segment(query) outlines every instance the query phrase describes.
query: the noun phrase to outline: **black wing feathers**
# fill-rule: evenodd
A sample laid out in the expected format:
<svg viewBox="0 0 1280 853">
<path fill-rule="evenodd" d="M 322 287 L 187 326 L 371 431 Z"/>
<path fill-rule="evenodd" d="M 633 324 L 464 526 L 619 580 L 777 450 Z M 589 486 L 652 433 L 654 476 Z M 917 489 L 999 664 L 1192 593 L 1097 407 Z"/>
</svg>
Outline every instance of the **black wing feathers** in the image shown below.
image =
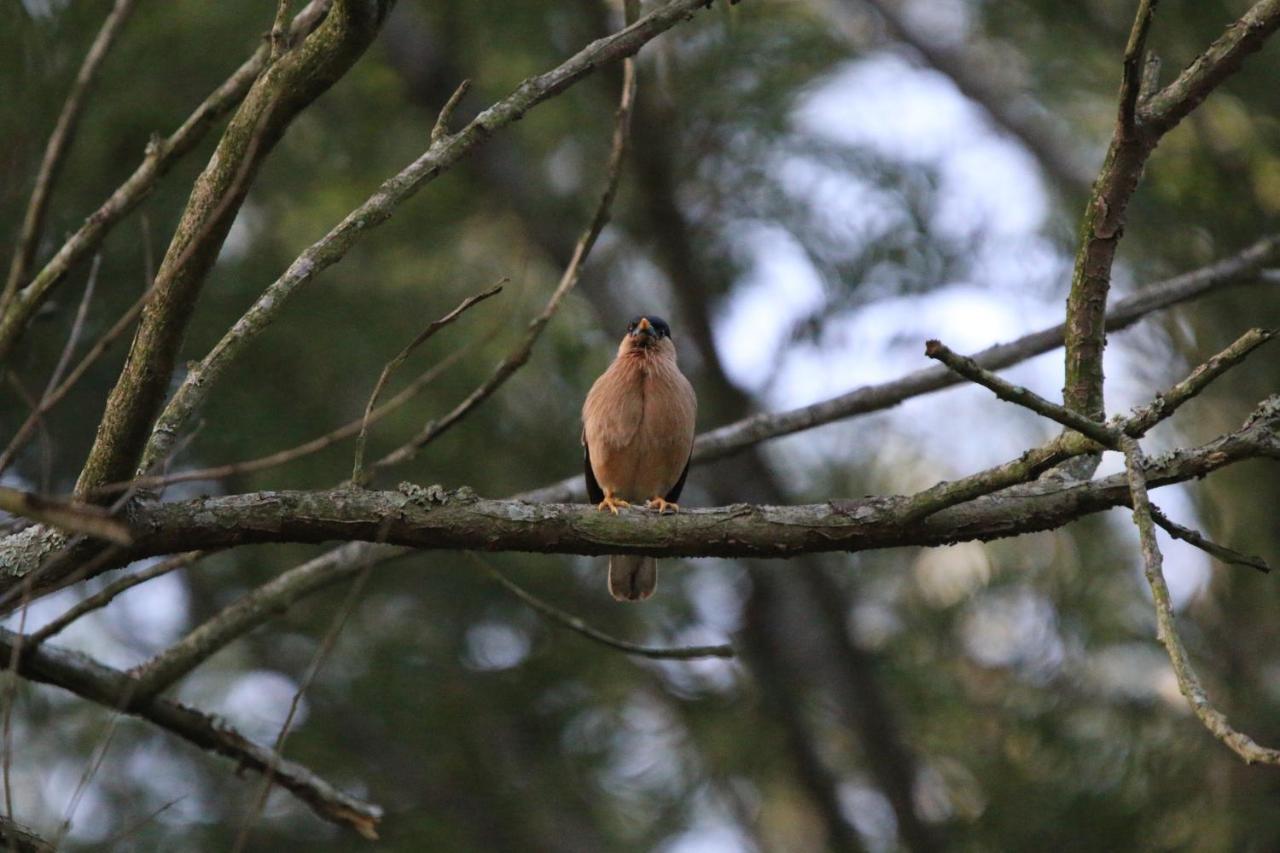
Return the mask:
<svg viewBox="0 0 1280 853">
<path fill-rule="evenodd" d="M 598 504 L 604 500 L 604 494 L 596 479 L 594 474 L 590 457 L 590 452 L 584 437 L 583 445 L 584 449 L 584 477 L 587 495 L 591 503 Z"/>
<path fill-rule="evenodd" d="M 691 455 L 690 459 L 686 461 L 686 464 L 678 480 L 667 494 L 664 499 L 669 502 L 674 503 L 678 502 L 681 493 L 686 481 L 690 465 Z"/>
</svg>

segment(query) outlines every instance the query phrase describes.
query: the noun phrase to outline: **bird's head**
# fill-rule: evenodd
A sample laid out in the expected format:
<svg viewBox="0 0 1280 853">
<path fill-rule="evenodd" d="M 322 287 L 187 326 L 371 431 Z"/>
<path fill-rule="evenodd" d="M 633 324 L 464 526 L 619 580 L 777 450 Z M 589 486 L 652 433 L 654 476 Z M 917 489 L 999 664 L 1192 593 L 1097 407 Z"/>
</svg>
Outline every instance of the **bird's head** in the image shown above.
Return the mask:
<svg viewBox="0 0 1280 853">
<path fill-rule="evenodd" d="M 670 326 L 662 318 L 651 315 L 641 315 L 630 320 L 626 328 L 626 332 L 619 348 L 619 356 L 630 353 L 639 354 L 657 354 L 674 356 L 675 350 L 671 338 Z"/>
</svg>

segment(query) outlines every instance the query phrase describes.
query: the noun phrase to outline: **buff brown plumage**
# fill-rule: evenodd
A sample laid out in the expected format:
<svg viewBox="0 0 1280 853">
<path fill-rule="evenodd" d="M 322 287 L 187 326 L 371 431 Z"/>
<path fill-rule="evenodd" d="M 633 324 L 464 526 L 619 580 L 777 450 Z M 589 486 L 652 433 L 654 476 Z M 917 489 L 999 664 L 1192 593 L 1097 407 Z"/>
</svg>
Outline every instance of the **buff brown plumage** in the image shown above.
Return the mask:
<svg viewBox="0 0 1280 853">
<path fill-rule="evenodd" d="M 678 511 L 677 501 L 685 483 L 695 430 L 696 397 L 691 385 L 679 370 L 668 323 L 650 315 L 632 320 L 610 367 L 595 381 L 583 405 L 584 470 L 588 494 L 601 510 L 615 512 L 635 501 L 659 512 Z M 616 555 L 609 557 L 609 591 L 618 600 L 642 600 L 652 595 L 656 586 L 656 560 L 650 556 Z"/>
</svg>

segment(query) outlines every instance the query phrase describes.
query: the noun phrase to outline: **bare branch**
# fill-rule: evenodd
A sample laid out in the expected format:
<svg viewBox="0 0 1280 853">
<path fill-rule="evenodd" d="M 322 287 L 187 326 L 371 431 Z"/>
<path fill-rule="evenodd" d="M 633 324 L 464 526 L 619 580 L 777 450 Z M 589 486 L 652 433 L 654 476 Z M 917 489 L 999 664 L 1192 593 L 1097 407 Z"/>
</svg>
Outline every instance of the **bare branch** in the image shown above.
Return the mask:
<svg viewBox="0 0 1280 853">
<path fill-rule="evenodd" d="M 343 793 L 301 765 L 275 755 L 272 751 L 251 742 L 224 721 L 179 703 L 160 699 L 141 701 L 131 697 L 136 681 L 126 674 L 82 655 L 45 644 L 36 650 L 24 645 L 17 664 L 17 674 L 34 681 L 55 685 L 108 708 L 120 708 L 124 712 L 148 721 L 207 751 L 231 758 L 241 767 L 263 772 L 274 764 L 275 781 L 309 806 L 322 818 L 353 829 L 368 838 L 376 837 L 376 828 L 383 812 L 379 807 Z M 0 659 L 14 654 L 22 639 L 19 635 L 0 628 Z"/>
<path fill-rule="evenodd" d="M 28 644 L 33 648 L 61 632 L 72 623 L 91 612 L 104 608 L 122 593 L 135 586 L 189 565 L 206 556 L 206 552 L 194 551 L 161 561 L 142 571 L 117 579 L 98 592 L 82 600 L 62 614 L 28 636 Z"/>
<path fill-rule="evenodd" d="M 686 660 L 710 657 L 735 658 L 735 651 L 730 644 L 666 648 L 649 647 L 616 638 L 590 627 L 583 620 L 556 607 L 532 594 L 503 575 L 489 564 L 470 551 L 466 555 L 516 597 L 550 620 L 607 647 L 629 654 L 652 659 Z"/>
<path fill-rule="evenodd" d="M 302 698 L 335 645 L 338 637 L 346 623 L 369 577 L 373 566 L 369 562 L 356 578 L 342 604 L 336 613 L 326 634 L 314 653 L 305 675 L 291 699 L 289 710 L 278 734 L 272 752 L 273 762 L 266 768 L 258 795 L 233 847 L 232 853 L 242 853 L 252 828 L 265 805 L 275 776 L 276 764 L 282 759 L 284 747 Z M 361 832 L 366 838 L 373 840 L 377 838 L 376 832 Z"/>
<path fill-rule="evenodd" d="M 1104 413 L 1103 375 L 1104 321 L 1114 259 L 1123 230 L 1127 206 L 1139 181 L 1147 159 L 1163 135 L 1241 64 L 1247 54 L 1258 49 L 1280 23 L 1280 0 L 1260 1 L 1172 83 L 1134 113 L 1133 106 L 1141 86 L 1139 64 L 1155 2 L 1141 0 L 1127 48 L 1119 118 L 1104 162 L 1085 210 L 1067 306 L 1064 406 L 1097 421 Z"/>
<path fill-rule="evenodd" d="M 1136 440 L 1124 436 L 1122 443 L 1126 461 L 1127 480 L 1131 495 L 1134 522 L 1139 531 L 1145 574 L 1153 596 L 1156 614 L 1157 637 L 1168 653 L 1180 689 L 1195 715 L 1209 731 L 1248 763 L 1280 764 L 1280 750 L 1260 746 L 1249 737 L 1231 727 L 1225 715 L 1212 704 L 1202 686 L 1178 634 L 1171 598 L 1162 570 L 1163 559 L 1157 543 L 1147 490 L 1149 466 Z"/>
<path fill-rule="evenodd" d="M 980 367 L 973 359 L 958 355 L 937 340 L 931 340 L 926 343 L 925 355 L 941 362 L 958 374 L 989 389 L 1000 399 L 1017 404 L 1083 434 L 1106 447 L 1115 447 L 1119 433 L 1109 426 L 1076 413 L 1048 401 L 1026 388 L 1009 383 L 995 374 Z"/>
<path fill-rule="evenodd" d="M 1182 71 L 1174 81 L 1139 107 L 1138 122 L 1152 134 L 1163 135 L 1174 127 L 1193 110 L 1223 81 L 1238 70 L 1249 55 L 1259 50 L 1280 25 L 1280 0 L 1264 0 L 1256 3 L 1241 17 L 1227 26 L 1223 35 Z"/>
<path fill-rule="evenodd" d="M 1203 534 L 1172 521 L 1160 508 L 1152 504 L 1149 509 L 1153 520 L 1173 537 L 1186 542 L 1204 551 L 1222 562 L 1249 567 L 1264 573 L 1270 573 L 1270 565 L 1260 557 L 1239 552 L 1208 540 Z"/>
<path fill-rule="evenodd" d="M 482 112 L 459 132 L 439 138 L 417 160 L 383 183 L 375 193 L 321 239 L 298 256 L 282 276 L 273 282 L 200 363 L 194 365 L 156 422 L 141 465 L 145 468 L 151 459 L 161 455 L 196 409 L 203 405 L 209 391 L 246 344 L 278 316 L 293 293 L 320 272 L 341 260 L 362 234 L 388 220 L 397 206 L 451 167 L 492 134 L 524 116 L 532 108 L 564 91 L 600 66 L 631 56 L 647 43 L 708 4 L 705 0 L 672 0 L 634 24 L 588 45 L 557 68 L 524 81 L 515 91 Z"/>
<path fill-rule="evenodd" d="M 144 698 L 157 695 L 235 639 L 284 612 L 296 601 L 311 593 L 350 577 L 365 567 L 386 560 L 386 551 L 399 550 L 388 546 L 358 544 L 337 550 L 353 556 L 350 560 L 334 561 L 326 555 L 285 572 L 232 603 L 134 671 L 137 682 L 137 696 Z"/>
<path fill-rule="evenodd" d="M 96 254 L 92 262 L 87 282 L 66 342 L 40 400 L 50 397 L 59 384 L 68 366 L 81 337 L 89 308 L 95 290 L 101 263 L 101 254 Z"/>
<path fill-rule="evenodd" d="M 912 496 L 901 517 L 902 523 L 908 524 L 953 505 L 1031 480 L 1058 464 L 1085 453 L 1095 453 L 1106 447 L 1116 447 L 1120 434 L 1139 438 L 1159 422 L 1171 416 L 1185 402 L 1201 392 L 1215 379 L 1254 349 L 1273 337 L 1272 333 L 1253 328 L 1226 349 L 1195 369 L 1190 375 L 1163 394 L 1158 394 L 1150 405 L 1136 409 L 1130 417 L 1106 428 L 1107 444 L 1096 443 L 1079 432 L 1068 432 L 1039 447 L 1028 450 L 1017 459 L 954 482 L 944 481 Z M 1032 409 L 1069 426 L 1078 416 L 1037 397 L 1039 408 Z M 1008 384 L 965 359 L 964 369 L 976 379 L 992 381 L 1000 388 Z M 1022 399 L 1016 395 L 1007 398 L 1019 403 Z"/>
<path fill-rule="evenodd" d="M 449 135 L 449 127 L 455 108 L 470 88 L 472 82 L 468 79 L 464 79 L 443 106 L 439 113 L 430 135 L 430 142 L 433 146 Z"/>
<path fill-rule="evenodd" d="M 1122 65 L 1122 78 L 1119 101 L 1119 133 L 1132 136 L 1137 130 L 1136 123 L 1136 109 L 1142 84 L 1145 47 L 1158 0 L 1139 0 L 1138 7 L 1125 50 Z"/>
<path fill-rule="evenodd" d="M 404 484 L 399 491 L 383 492 L 345 488 L 327 491 L 272 491 L 136 506 L 130 518 L 135 544 L 120 549 L 94 571 L 104 571 L 147 556 L 269 542 L 375 541 L 389 521 L 385 542 L 426 550 L 481 550 L 553 553 L 788 558 L 802 553 L 845 552 L 912 545 L 925 546 L 975 539 L 984 540 L 1054 528 L 1084 515 L 1126 503 L 1128 493 L 1122 478 L 1113 477 L 1072 486 L 1056 480 L 1041 481 L 952 507 L 914 525 L 903 525 L 899 517 L 912 496 L 885 496 L 801 506 L 737 506 L 693 510 L 665 517 L 635 509 L 615 517 L 586 505 L 532 504 L 517 500 L 482 500 L 465 489 L 453 492 Z M 1147 475 L 1155 486 L 1184 481 L 1247 458 L 1280 458 L 1280 396 L 1262 403 L 1242 428 L 1199 447 L 1179 450 L 1162 456 Z M 24 537 L 25 530 L 0 541 L 0 565 L 8 566 L 9 576 L 0 578 L 0 591 L 12 590 L 34 566 L 32 541 L 45 545 L 45 539 Z M 64 577 L 50 572 L 34 589 L 55 587 Z"/>
<path fill-rule="evenodd" d="M 63 245 L 5 311 L 0 311 L 0 364 L 6 360 L 32 317 L 52 291 L 81 260 L 96 251 L 109 231 L 147 196 L 161 177 L 182 157 L 193 149 L 217 121 L 231 110 L 244 96 L 267 63 L 270 46 L 263 45 L 220 86 L 167 138 L 152 140 L 141 163 L 127 180 L 116 189 Z M 313 30 L 327 9 L 331 0 L 312 0 L 294 20 L 291 30 L 293 38 L 301 38 Z"/>
<path fill-rule="evenodd" d="M 390 361 L 384 367 L 366 405 L 356 443 L 352 476 L 352 482 L 360 482 L 362 478 L 364 451 L 368 427 L 375 404 L 391 374 L 405 361 L 412 352 L 432 337 L 436 332 L 452 323 L 472 306 L 500 292 L 505 279 L 500 284 L 467 298 L 449 313 L 431 323 Z"/>
<path fill-rule="evenodd" d="M 50 197 L 59 172 L 75 135 L 76 126 L 103 63 L 120 30 L 132 12 L 136 0 L 115 0 L 114 4 L 85 57 L 61 111 L 37 172 L 33 191 L 24 216 L 19 239 L 10 267 L 4 291 L 0 296 L 0 317 L 4 317 L 11 302 L 26 279 L 37 252 Z"/>
</svg>

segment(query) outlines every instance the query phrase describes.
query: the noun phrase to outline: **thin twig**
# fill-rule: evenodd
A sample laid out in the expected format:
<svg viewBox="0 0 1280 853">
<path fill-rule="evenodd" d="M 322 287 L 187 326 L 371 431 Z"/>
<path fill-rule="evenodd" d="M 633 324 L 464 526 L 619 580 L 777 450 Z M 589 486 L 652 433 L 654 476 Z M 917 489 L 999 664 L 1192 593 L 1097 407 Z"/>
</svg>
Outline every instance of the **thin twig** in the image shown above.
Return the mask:
<svg viewBox="0 0 1280 853">
<path fill-rule="evenodd" d="M 611 148 L 606 169 L 605 188 L 586 229 L 577 242 L 572 256 L 555 290 L 542 311 L 529 325 L 522 340 L 494 369 L 488 378 L 452 410 L 439 419 L 430 421 L 411 440 L 374 463 L 373 470 L 380 470 L 412 459 L 421 449 L 465 417 L 491 395 L 526 363 L 539 337 L 557 311 L 563 299 L 578 282 L 584 264 L 609 218 L 610 209 L 620 181 L 636 90 L 635 61 L 627 57 L 623 64 L 623 86 L 615 117 Z M 353 478 L 353 482 L 361 483 L 362 479 Z"/>
<path fill-rule="evenodd" d="M 53 132 L 47 144 L 36 176 L 35 185 L 26 210 L 17 247 L 11 263 L 4 291 L 0 296 L 0 317 L 4 317 L 10 304 L 25 281 L 36 255 L 49 201 L 60 170 L 75 135 L 76 126 L 84 108 L 89 92 L 96 80 L 100 69 L 119 32 L 132 11 L 137 0 L 116 0 L 85 57 L 60 113 Z"/>
<path fill-rule="evenodd" d="M 187 795 L 182 795 L 169 801 L 128 825 L 105 842 L 104 849 L 119 849 L 118 845 L 131 836 L 135 834 L 170 808 L 186 799 Z"/>
<path fill-rule="evenodd" d="M 352 476 L 352 482 L 359 483 L 362 479 L 365 444 L 371 415 L 378 398 L 392 373 L 401 366 L 412 352 L 432 337 L 436 332 L 452 323 L 472 306 L 499 293 L 507 279 L 503 278 L 499 284 L 467 298 L 447 314 L 432 322 L 408 344 L 390 361 L 384 367 L 376 383 L 365 408 L 355 446 Z"/>
<path fill-rule="evenodd" d="M 449 126 L 454 112 L 459 102 L 469 89 L 471 85 L 470 79 L 464 79 L 460 84 L 441 109 L 433 126 L 429 140 L 431 145 L 435 145 L 449 134 Z"/>
<path fill-rule="evenodd" d="M 469 550 L 467 555 L 506 589 L 526 604 L 547 618 L 593 641 L 628 654 L 653 659 L 687 660 L 711 657 L 722 658 L 732 658 L 737 655 L 730 644 L 665 648 L 644 646 L 610 636 L 587 625 L 583 620 L 556 607 L 532 594 L 506 577 L 496 569 Z"/>
<path fill-rule="evenodd" d="M 305 676 L 292 697 L 288 712 L 275 741 L 272 753 L 273 760 L 281 760 L 286 741 L 304 694 L 314 680 L 334 646 L 371 574 L 373 562 L 367 562 L 352 584 L 342 604 L 336 612 L 328 630 L 313 656 Z M 269 764 L 264 773 L 260 790 L 235 842 L 231 853 L 241 853 L 247 843 L 251 830 L 265 806 L 274 778 L 274 766 Z M 377 834 L 364 835 L 371 840 L 376 840 Z M 388 525 L 384 524 L 384 533 Z"/>
<path fill-rule="evenodd" d="M 163 560 L 140 572 L 117 579 L 96 593 L 87 597 L 39 629 L 29 635 L 28 642 L 31 647 L 37 647 L 46 640 L 58 634 L 71 624 L 91 612 L 104 608 L 122 593 L 140 584 L 190 565 L 208 554 L 203 551 L 194 551 Z"/>
<path fill-rule="evenodd" d="M 6 372 L 6 377 L 10 385 L 27 408 L 28 417 L 36 417 L 35 427 L 40 438 L 40 493 L 49 493 L 52 487 L 53 443 L 47 422 L 40 414 L 40 401 L 35 398 L 17 374 L 11 370 Z"/>
<path fill-rule="evenodd" d="M 995 374 L 982 368 L 972 359 L 955 353 L 937 340 L 929 340 L 926 344 L 925 355 L 939 361 L 958 374 L 991 390 L 998 398 L 1021 406 L 1083 434 L 1106 447 L 1114 447 L 1118 439 L 1118 430 L 1044 399 L 1028 389 L 1005 381 Z"/>
<path fill-rule="evenodd" d="M 1239 552 L 1213 542 L 1197 531 L 1174 522 L 1158 507 L 1152 504 L 1150 510 L 1153 520 L 1173 537 L 1186 542 L 1204 551 L 1222 562 L 1249 567 L 1264 573 L 1270 573 L 1270 566 L 1263 558 Z"/>
<path fill-rule="evenodd" d="M 61 381 L 62 377 L 70 363 L 71 358 L 82 334 L 88 311 L 95 289 L 101 264 L 101 253 L 94 255 L 85 289 L 66 342 L 54 369 L 47 383 L 41 399 L 50 396 Z"/>
<path fill-rule="evenodd" d="M 1196 716 L 1209 731 L 1248 763 L 1280 764 L 1280 750 L 1260 746 L 1249 737 L 1231 727 L 1225 715 L 1210 702 L 1178 634 L 1171 597 L 1163 573 L 1163 560 L 1156 538 L 1145 473 L 1146 461 L 1137 440 L 1125 436 L 1121 440 L 1133 510 L 1133 518 L 1139 533 L 1145 574 L 1153 596 L 1156 616 L 1157 638 L 1166 649 L 1180 690 Z"/>
<path fill-rule="evenodd" d="M 1131 135 L 1137 131 L 1135 114 L 1140 92 L 1142 86 L 1143 62 L 1146 44 L 1158 0 L 1139 0 L 1138 6 L 1126 46 L 1122 64 L 1122 78 L 1119 102 L 1119 127 L 1122 134 Z"/>
<path fill-rule="evenodd" d="M 95 361 L 133 324 L 155 292 L 154 286 L 147 289 L 134 303 L 95 343 L 61 384 L 51 393 L 46 395 L 19 428 L 0 457 L 0 472 L 4 471 L 12 462 L 17 453 L 29 438 L 43 416 L 54 407 L 85 374 Z"/>
</svg>

